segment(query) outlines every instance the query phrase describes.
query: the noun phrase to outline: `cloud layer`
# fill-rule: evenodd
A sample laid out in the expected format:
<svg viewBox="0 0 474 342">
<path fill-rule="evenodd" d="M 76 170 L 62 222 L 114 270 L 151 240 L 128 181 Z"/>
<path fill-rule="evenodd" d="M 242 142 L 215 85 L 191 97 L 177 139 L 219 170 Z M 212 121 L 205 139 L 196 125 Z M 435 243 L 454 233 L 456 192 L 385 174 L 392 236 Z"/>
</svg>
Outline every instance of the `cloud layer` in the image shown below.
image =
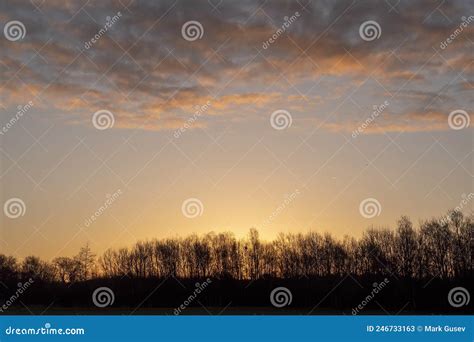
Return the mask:
<svg viewBox="0 0 474 342">
<path fill-rule="evenodd" d="M 372 108 L 387 100 L 391 103 L 365 133 L 437 130 L 448 129 L 447 118 L 452 110 L 472 108 L 473 96 L 472 38 L 474 30 L 473 11 L 468 1 L 433 2 L 425 1 L 376 2 L 318 1 L 309 2 L 283 1 L 272 2 L 254 1 L 146 1 L 82 3 L 77 1 L 19 2 L 1 4 L 1 23 L 19 20 L 26 28 L 25 38 L 17 41 L 0 39 L 2 106 L 8 110 L 35 98 L 36 106 L 75 124 L 89 124 L 91 115 L 102 108 L 112 111 L 116 118 L 116 128 L 177 129 L 201 106 L 211 103 L 198 126 L 218 125 L 221 120 L 258 120 L 283 107 L 299 116 L 294 125 L 315 125 L 334 131 L 352 131 L 371 115 Z M 202 37 L 192 41 L 183 38 L 182 27 L 187 21 L 197 21 L 202 27 Z M 373 40 L 364 40 L 359 27 L 366 21 L 374 21 L 380 26 L 379 37 Z"/>
</svg>

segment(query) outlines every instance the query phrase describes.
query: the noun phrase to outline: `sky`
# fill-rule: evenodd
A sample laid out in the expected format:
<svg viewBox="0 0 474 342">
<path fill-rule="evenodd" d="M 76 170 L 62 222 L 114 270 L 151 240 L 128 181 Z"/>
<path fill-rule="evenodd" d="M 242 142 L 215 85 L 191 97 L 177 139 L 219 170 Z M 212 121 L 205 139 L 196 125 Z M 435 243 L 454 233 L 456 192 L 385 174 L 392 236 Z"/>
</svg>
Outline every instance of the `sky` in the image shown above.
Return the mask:
<svg viewBox="0 0 474 342">
<path fill-rule="evenodd" d="M 368 227 L 393 228 L 401 215 L 407 215 L 416 223 L 461 205 L 464 214 L 471 214 L 474 207 L 469 195 L 473 192 L 473 59 L 474 7 L 470 1 L 249 1 L 6 1 L 0 3 L 0 80 L 0 193 L 3 210 L 0 220 L 0 253 L 23 257 L 33 254 L 47 259 L 76 253 L 87 241 L 98 254 L 109 248 L 128 246 L 139 240 L 229 231 L 241 238 L 254 226 L 264 239 L 272 239 L 280 232 L 329 232 L 337 237 L 362 235 Z"/>
</svg>

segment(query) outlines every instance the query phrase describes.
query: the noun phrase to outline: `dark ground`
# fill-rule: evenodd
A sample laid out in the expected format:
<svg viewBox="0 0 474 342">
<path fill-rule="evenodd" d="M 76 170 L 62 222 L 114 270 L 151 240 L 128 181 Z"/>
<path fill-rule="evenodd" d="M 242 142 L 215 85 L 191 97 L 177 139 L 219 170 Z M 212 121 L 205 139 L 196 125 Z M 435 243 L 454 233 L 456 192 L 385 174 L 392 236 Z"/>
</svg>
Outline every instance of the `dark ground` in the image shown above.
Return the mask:
<svg viewBox="0 0 474 342">
<path fill-rule="evenodd" d="M 212 283 L 198 294 L 180 314 L 187 315 L 261 315 L 307 315 L 351 315 L 353 310 L 373 291 L 373 284 L 389 279 L 388 284 L 377 293 L 358 313 L 363 315 L 372 314 L 419 314 L 423 315 L 440 314 L 474 314 L 473 300 L 468 305 L 458 308 L 452 307 L 448 301 L 448 293 L 453 287 L 462 286 L 472 292 L 472 278 L 454 281 L 435 279 L 418 280 L 393 278 L 382 276 L 358 277 L 351 275 L 306 279 L 261 279 L 253 281 L 226 279 L 212 279 Z M 176 279 L 171 277 L 166 279 L 151 278 L 145 279 L 118 278 L 114 279 L 96 279 L 70 285 L 58 283 L 46 283 L 36 282 L 21 295 L 16 302 L 1 314 L 69 314 L 108 314 L 173 315 L 175 309 L 185 302 L 194 291 L 198 282 L 202 284 L 205 279 Z M 92 302 L 92 294 L 97 287 L 109 287 L 114 293 L 115 298 L 113 305 L 98 309 Z M 270 294 L 273 289 L 280 286 L 288 288 L 292 294 L 292 303 L 282 308 L 275 308 L 270 301 Z M 14 291 L 9 289 L 16 289 L 16 285 L 10 285 L 8 290 L 4 288 L 0 293 L 0 304 L 5 302 Z"/>
</svg>

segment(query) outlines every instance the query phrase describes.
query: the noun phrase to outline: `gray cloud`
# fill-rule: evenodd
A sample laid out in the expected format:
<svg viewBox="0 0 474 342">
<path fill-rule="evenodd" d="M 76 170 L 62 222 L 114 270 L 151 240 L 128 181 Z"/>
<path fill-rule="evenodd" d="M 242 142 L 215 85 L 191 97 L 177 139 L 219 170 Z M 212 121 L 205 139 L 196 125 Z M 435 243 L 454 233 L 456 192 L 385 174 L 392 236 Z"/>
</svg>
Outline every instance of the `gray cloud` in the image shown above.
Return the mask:
<svg viewBox="0 0 474 342">
<path fill-rule="evenodd" d="M 365 89 L 361 101 L 380 102 L 380 97 L 395 96 L 393 101 L 400 104 L 391 114 L 390 125 L 397 128 L 397 118 L 415 120 L 429 116 L 436 120 L 445 120 L 438 113 L 448 114 L 453 106 L 464 108 L 473 103 L 463 92 L 472 90 L 472 43 L 473 23 L 443 51 L 438 47 L 462 22 L 461 16 L 474 15 L 468 1 L 452 1 L 439 4 L 428 1 L 401 1 L 392 8 L 388 2 L 364 1 L 359 2 L 333 1 L 298 2 L 294 1 L 261 2 L 155 1 L 104 2 L 50 1 L 35 5 L 28 1 L 4 1 L 1 5 L 1 21 L 21 20 L 27 28 L 27 35 L 21 42 L 0 41 L 2 100 L 6 105 L 16 106 L 26 94 L 40 97 L 49 109 L 88 116 L 98 108 L 113 107 L 124 127 L 140 127 L 140 122 L 152 118 L 152 122 L 145 126 L 149 129 L 170 128 L 185 119 L 193 106 L 203 104 L 211 97 L 222 113 L 210 112 L 205 115 L 224 115 L 237 106 L 247 105 L 257 107 L 278 93 L 303 113 L 312 110 L 294 97 L 304 95 L 306 99 L 332 101 L 316 91 L 331 86 L 331 93 L 348 85 L 339 95 L 339 101 L 370 78 L 376 80 L 370 89 Z M 359 37 L 359 27 L 365 20 L 376 20 L 382 28 L 381 38 L 369 43 Z M 198 20 L 204 28 L 203 38 L 192 43 L 181 37 L 181 27 L 187 20 Z M 290 16 L 297 12 L 301 15 L 267 50 L 261 47 Z M 120 11 L 122 17 L 88 49 L 83 48 L 105 25 L 107 17 L 112 17 Z M 424 125 L 413 125 L 422 131 Z"/>
</svg>

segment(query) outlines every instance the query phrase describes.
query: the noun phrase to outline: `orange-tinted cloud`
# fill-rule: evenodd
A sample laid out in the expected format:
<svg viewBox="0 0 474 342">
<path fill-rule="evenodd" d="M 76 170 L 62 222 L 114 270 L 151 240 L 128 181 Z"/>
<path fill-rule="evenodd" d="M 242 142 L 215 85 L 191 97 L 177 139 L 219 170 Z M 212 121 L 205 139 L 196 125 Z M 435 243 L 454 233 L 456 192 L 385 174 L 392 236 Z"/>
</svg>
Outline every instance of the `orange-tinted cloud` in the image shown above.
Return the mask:
<svg viewBox="0 0 474 342">
<path fill-rule="evenodd" d="M 441 4 L 442 15 L 427 1 L 399 3 L 395 12 L 369 1 L 358 3 L 335 2 L 331 3 L 315 2 L 303 7 L 298 3 L 270 3 L 260 7 L 247 4 L 219 4 L 219 12 L 214 11 L 205 0 L 199 5 L 173 1 L 131 3 L 127 10 L 120 2 L 105 2 L 98 5 L 87 4 L 83 9 L 75 2 L 54 1 L 41 4 L 42 15 L 34 15 L 34 5 L 26 0 L 7 7 L 2 19 L 21 19 L 27 28 L 26 38 L 19 42 L 1 41 L 2 104 L 6 107 L 23 103 L 25 96 L 36 97 L 53 112 L 72 113 L 87 118 L 98 109 L 109 108 L 120 117 L 122 127 L 145 127 L 149 129 L 163 129 L 176 127 L 192 113 L 192 108 L 211 101 L 214 105 L 202 115 L 211 118 L 232 113 L 245 105 L 248 114 L 272 111 L 276 105 L 297 109 L 302 115 L 311 116 L 315 105 L 333 107 L 348 98 L 369 104 L 379 103 L 380 96 L 396 96 L 401 103 L 385 126 L 387 130 L 420 130 L 443 129 L 444 118 L 434 116 L 434 106 L 439 106 L 439 96 L 444 96 L 442 113 L 467 106 L 466 97 L 458 92 L 472 90 L 472 60 L 467 37 L 473 28 L 468 28 L 442 51 L 438 44 L 449 37 L 459 24 L 455 20 L 468 9 L 468 1 L 455 1 Z M 190 18 L 198 19 L 204 29 L 202 38 L 192 42 L 183 39 L 180 28 Z M 368 42 L 359 37 L 359 27 L 365 20 L 376 20 L 381 26 L 381 38 Z M 323 126 L 333 130 L 358 120 L 340 118 Z M 119 11 L 122 16 L 104 32 L 107 17 L 114 17 Z M 405 93 L 417 94 L 421 88 L 437 95 L 431 99 Z M 290 25 L 285 26 L 285 19 L 300 13 Z M 448 85 L 445 90 L 432 87 L 434 83 Z M 264 48 L 263 44 L 273 37 L 278 37 Z M 451 83 L 460 84 L 456 93 Z M 404 124 L 408 119 L 415 129 Z M 425 116 L 412 114 L 428 112 Z M 455 19 L 447 21 L 446 15 Z M 381 129 L 373 127 L 373 133 Z M 99 39 L 91 40 L 99 34 Z"/>
</svg>

